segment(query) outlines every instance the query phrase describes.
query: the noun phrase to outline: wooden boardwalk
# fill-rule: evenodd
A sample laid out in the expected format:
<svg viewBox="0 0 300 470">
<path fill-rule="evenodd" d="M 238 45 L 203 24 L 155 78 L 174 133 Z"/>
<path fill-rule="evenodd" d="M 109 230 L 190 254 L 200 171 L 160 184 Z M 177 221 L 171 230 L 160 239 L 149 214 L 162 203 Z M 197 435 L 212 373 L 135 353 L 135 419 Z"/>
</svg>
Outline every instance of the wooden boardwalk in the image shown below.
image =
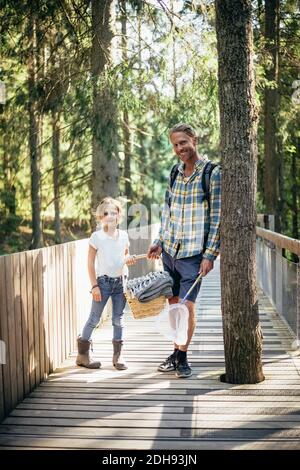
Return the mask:
<svg viewBox="0 0 300 470">
<path fill-rule="evenodd" d="M 221 383 L 218 378 L 224 371 L 224 365 L 220 301 L 219 267 L 217 262 L 215 270 L 204 280 L 197 306 L 198 320 L 193 342 L 188 356 L 194 373 L 190 379 L 177 379 L 173 373 L 163 374 L 156 371 L 157 364 L 169 354 L 171 345 L 153 328 L 154 320 L 135 320 L 127 313 L 126 355 L 129 366 L 128 371 L 115 371 L 111 364 L 111 327 L 108 323 L 94 335 L 94 353 L 103 362 L 100 370 L 92 371 L 74 366 L 75 354 L 16 407 L 0 426 L 0 445 L 2 449 L 179 449 L 300 449 L 300 356 L 287 352 L 292 344 L 288 330 L 264 296 L 260 295 L 260 313 L 264 336 L 264 362 L 265 382 L 257 385 L 233 385 Z"/>
</svg>

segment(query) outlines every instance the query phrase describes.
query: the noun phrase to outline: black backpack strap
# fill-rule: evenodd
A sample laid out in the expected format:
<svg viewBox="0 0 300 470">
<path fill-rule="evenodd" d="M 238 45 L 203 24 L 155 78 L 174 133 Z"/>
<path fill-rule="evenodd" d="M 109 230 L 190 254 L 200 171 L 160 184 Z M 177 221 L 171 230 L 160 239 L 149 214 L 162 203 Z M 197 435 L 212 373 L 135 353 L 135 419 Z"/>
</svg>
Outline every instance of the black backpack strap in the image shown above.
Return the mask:
<svg viewBox="0 0 300 470">
<path fill-rule="evenodd" d="M 213 163 L 210 161 L 208 161 L 205 166 L 203 170 L 202 177 L 202 182 L 201 180 L 202 187 L 204 194 L 204 199 L 206 199 L 208 203 L 209 208 L 210 210 L 210 182 L 211 174 L 214 168 L 217 167 L 217 164 Z"/>
<path fill-rule="evenodd" d="M 210 182 L 211 174 L 214 168 L 218 166 L 217 164 L 213 163 L 210 161 L 208 161 L 205 166 L 203 170 L 201 183 L 204 194 L 204 199 L 202 200 L 207 200 L 208 206 L 208 210 L 210 213 Z M 207 243 L 208 237 L 208 233 L 205 233 L 204 238 L 204 242 L 203 251 L 204 253 L 205 249 Z"/>
<path fill-rule="evenodd" d="M 176 163 L 172 168 L 170 174 L 170 188 L 172 189 L 173 186 L 177 176 L 179 172 L 179 167 L 180 163 Z M 168 203 L 169 207 L 171 207 L 171 197 L 169 194 L 169 198 Z"/>
<path fill-rule="evenodd" d="M 176 163 L 172 168 L 170 174 L 170 188 L 172 189 L 173 186 L 177 176 L 179 172 L 179 167 L 180 163 Z"/>
</svg>

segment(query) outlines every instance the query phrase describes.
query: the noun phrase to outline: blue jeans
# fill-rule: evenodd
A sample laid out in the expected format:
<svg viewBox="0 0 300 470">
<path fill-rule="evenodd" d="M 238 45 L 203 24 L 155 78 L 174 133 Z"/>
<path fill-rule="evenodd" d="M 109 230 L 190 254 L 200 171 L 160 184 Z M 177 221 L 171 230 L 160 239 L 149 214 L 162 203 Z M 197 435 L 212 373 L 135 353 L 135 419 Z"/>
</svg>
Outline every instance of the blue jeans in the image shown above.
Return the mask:
<svg viewBox="0 0 300 470">
<path fill-rule="evenodd" d="M 93 331 L 99 322 L 103 311 L 110 296 L 112 300 L 112 314 L 113 336 L 113 340 L 120 341 L 123 339 L 123 332 L 124 326 L 123 319 L 126 302 L 123 290 L 122 278 L 113 278 L 106 276 L 101 276 L 97 278 L 97 283 L 100 289 L 102 301 L 97 302 L 93 300 L 90 314 L 82 332 L 82 339 L 90 341 Z"/>
</svg>

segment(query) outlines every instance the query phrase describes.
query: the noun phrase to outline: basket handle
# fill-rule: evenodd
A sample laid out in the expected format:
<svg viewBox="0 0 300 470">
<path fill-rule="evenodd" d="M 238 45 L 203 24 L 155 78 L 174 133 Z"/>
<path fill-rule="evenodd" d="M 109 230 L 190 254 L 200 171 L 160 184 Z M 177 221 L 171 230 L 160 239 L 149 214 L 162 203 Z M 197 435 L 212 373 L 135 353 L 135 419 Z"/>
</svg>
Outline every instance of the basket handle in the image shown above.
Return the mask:
<svg viewBox="0 0 300 470">
<path fill-rule="evenodd" d="M 136 258 L 134 259 L 142 259 L 147 258 L 148 254 L 147 256 L 147 253 L 142 254 L 138 255 L 132 255 Z"/>
<path fill-rule="evenodd" d="M 145 254 L 135 255 L 130 255 L 130 256 L 135 258 L 137 260 L 147 258 L 148 254 L 147 256 L 147 253 L 143 253 Z M 126 264 L 125 261 L 124 264 Z"/>
</svg>

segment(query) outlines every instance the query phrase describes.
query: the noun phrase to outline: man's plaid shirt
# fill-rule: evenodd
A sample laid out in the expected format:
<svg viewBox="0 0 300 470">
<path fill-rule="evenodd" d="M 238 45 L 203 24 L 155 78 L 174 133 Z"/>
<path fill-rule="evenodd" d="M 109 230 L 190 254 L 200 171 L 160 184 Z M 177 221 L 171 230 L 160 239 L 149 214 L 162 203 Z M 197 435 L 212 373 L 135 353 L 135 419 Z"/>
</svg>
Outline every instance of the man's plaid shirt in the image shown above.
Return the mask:
<svg viewBox="0 0 300 470">
<path fill-rule="evenodd" d="M 202 157 L 202 159 L 196 162 L 193 174 L 188 177 L 184 177 L 184 168 L 182 162 L 179 166 L 179 171 L 171 190 L 170 181 L 165 196 L 165 202 L 162 214 L 159 238 L 153 242 L 164 247 L 162 248 L 173 257 L 180 258 L 185 258 L 200 254 L 203 250 L 203 246 L 205 234 L 208 234 L 204 258 L 208 259 L 213 261 L 219 254 L 220 240 L 221 187 L 221 174 L 218 166 L 213 169 L 210 180 L 210 212 L 209 214 L 208 203 L 205 197 L 201 183 L 203 170 L 208 160 Z"/>
</svg>

